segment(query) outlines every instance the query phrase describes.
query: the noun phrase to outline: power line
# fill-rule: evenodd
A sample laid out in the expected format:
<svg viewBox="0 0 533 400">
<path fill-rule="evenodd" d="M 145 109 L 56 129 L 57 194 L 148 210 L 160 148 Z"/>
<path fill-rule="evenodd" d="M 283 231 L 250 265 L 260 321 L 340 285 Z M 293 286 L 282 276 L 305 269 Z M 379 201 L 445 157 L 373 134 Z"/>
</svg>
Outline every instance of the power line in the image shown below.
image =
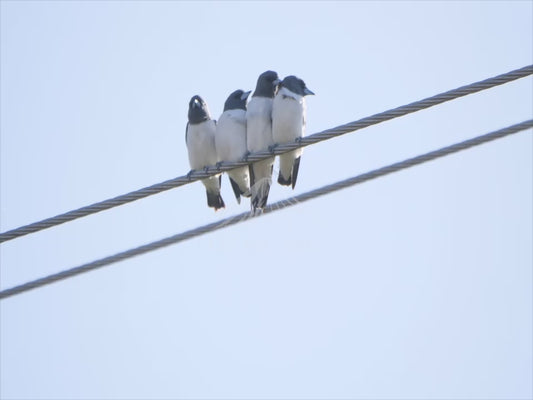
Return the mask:
<svg viewBox="0 0 533 400">
<path fill-rule="evenodd" d="M 533 127 L 533 119 L 502 129 L 411 158 L 344 180 L 274 203 L 266 207 L 262 214 L 268 214 L 305 201 L 374 179 L 436 159 L 516 133 Z M 147 244 L 76 267 L 7 289 L 0 292 L 0 299 L 2 299 L 37 288 L 121 261 L 208 233 L 249 220 L 258 216 L 249 212 L 246 212 L 190 230 Z"/>
<path fill-rule="evenodd" d="M 239 162 L 224 162 L 217 166 L 210 166 L 203 170 L 195 170 L 186 175 L 168 180 L 109 199 L 86 206 L 14 229 L 0 233 L 0 243 L 35 232 L 131 202 L 214 175 L 270 157 L 326 140 L 421 110 L 461 97 L 513 81 L 533 74 L 533 64 L 503 74 L 438 94 L 434 96 L 370 116 L 305 137 L 295 142 L 279 145 L 271 150 L 254 153 Z"/>
</svg>

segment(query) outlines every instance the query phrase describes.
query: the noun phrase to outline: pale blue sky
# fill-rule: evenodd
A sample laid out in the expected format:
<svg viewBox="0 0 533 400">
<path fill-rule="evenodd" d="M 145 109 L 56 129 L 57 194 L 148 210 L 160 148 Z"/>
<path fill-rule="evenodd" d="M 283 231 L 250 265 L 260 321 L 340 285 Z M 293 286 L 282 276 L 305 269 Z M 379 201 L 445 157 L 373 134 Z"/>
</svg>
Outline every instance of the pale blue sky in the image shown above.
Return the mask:
<svg viewBox="0 0 533 400">
<path fill-rule="evenodd" d="M 532 257 L 533 143 L 530 130 L 501 140 L 158 251 L 5 300 L 0 303 L 0 398 L 5 399 L 217 398 L 490 399 L 527 399 L 533 397 Z M 193 94 L 202 94 L 215 118 L 221 114 L 225 97 L 235 89 L 252 90 L 259 74 L 267 69 L 303 78 L 316 95 L 308 98 L 308 134 L 533 63 L 532 2 L 125 2 L 1 1 L 0 227 L 3 231 L 187 173 L 188 164 L 184 138 L 188 101 Z M 307 148 L 303 154 L 296 191 L 274 184 L 270 198 L 272 202 L 412 156 L 532 118 L 533 103 L 531 77 Z M 2 289 L 245 211 L 249 204 L 237 205 L 225 176 L 222 193 L 228 208 L 216 213 L 206 207 L 204 189 L 199 182 L 0 245 Z"/>
</svg>

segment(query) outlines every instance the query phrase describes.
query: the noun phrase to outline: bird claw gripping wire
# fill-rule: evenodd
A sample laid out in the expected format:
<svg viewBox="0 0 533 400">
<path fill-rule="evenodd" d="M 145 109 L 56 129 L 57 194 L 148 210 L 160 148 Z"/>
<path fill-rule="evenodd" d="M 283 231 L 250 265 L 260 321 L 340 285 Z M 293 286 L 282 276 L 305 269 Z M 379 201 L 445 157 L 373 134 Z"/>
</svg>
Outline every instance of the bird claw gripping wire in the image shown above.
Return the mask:
<svg viewBox="0 0 533 400">
<path fill-rule="evenodd" d="M 268 150 L 273 156 L 274 154 L 276 147 L 278 147 L 278 144 L 274 144 L 269 146 L 268 145 Z"/>
<path fill-rule="evenodd" d="M 251 153 L 250 151 L 246 151 L 246 152 L 243 157 L 244 162 L 245 161 L 248 161 L 248 158 Z"/>
<path fill-rule="evenodd" d="M 189 182 L 190 180 L 191 182 L 192 176 L 192 175 L 194 172 L 194 171 L 192 168 L 186 175 L 186 176 Z"/>
<path fill-rule="evenodd" d="M 220 171 L 221 167 L 222 167 L 223 161 L 220 161 L 215 164 L 217 171 Z"/>
</svg>

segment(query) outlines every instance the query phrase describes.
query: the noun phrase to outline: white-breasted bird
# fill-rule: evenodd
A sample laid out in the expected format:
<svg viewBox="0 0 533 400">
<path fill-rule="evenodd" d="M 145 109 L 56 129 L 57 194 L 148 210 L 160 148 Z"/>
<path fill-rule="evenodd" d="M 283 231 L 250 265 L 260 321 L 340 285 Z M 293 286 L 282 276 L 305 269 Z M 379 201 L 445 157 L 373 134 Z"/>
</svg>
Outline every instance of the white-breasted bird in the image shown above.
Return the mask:
<svg viewBox="0 0 533 400">
<path fill-rule="evenodd" d="M 247 148 L 249 152 L 254 152 L 268 150 L 274 143 L 272 135 L 272 104 L 278 82 L 279 84 L 278 74 L 273 71 L 266 71 L 259 76 L 255 90 L 247 107 L 246 117 L 247 125 Z M 270 188 L 274 157 L 270 157 L 266 159 L 250 165 L 251 204 L 254 211 L 265 207 L 267 201 Z"/>
<path fill-rule="evenodd" d="M 200 169 L 217 164 L 217 159 L 215 141 L 216 122 L 212 120 L 206 103 L 200 96 L 196 95 L 191 98 L 189 103 L 188 116 L 188 122 L 186 128 L 186 143 L 188 152 L 190 167 L 193 169 Z M 208 206 L 216 210 L 226 207 L 220 193 L 221 175 L 216 175 L 205 179 L 201 180 L 206 189 L 207 199 Z"/>
<path fill-rule="evenodd" d="M 249 95 L 250 91 L 237 90 L 230 94 L 225 103 L 223 112 L 217 122 L 216 127 L 215 141 L 217 157 L 218 162 L 227 161 L 241 161 L 247 152 L 246 123 L 246 102 Z M 243 166 L 227 172 L 233 190 L 238 203 L 240 204 L 241 196 L 250 197 L 250 193 L 249 170 L 248 166 Z"/>
<path fill-rule="evenodd" d="M 276 144 L 281 144 L 293 142 L 298 138 L 303 137 L 306 123 L 306 105 L 305 96 L 310 95 L 314 95 L 314 93 L 306 87 L 304 81 L 294 76 L 286 76 L 280 84 L 276 95 L 273 101 L 272 118 L 272 129 L 273 139 Z M 278 178 L 278 182 L 282 185 L 290 186 L 294 189 L 297 178 L 302 150 L 301 148 L 280 155 L 280 168 Z"/>
</svg>

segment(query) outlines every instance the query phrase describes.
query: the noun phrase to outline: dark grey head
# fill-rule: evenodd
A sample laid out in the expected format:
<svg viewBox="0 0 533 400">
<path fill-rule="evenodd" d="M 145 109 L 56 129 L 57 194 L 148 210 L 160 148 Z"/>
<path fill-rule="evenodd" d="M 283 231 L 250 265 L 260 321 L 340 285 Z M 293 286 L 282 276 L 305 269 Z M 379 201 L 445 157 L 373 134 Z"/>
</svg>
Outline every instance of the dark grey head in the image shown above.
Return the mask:
<svg viewBox="0 0 533 400">
<path fill-rule="evenodd" d="M 296 94 L 303 96 L 310 95 L 315 95 L 312 91 L 307 88 L 303 80 L 298 78 L 295 76 L 288 76 L 283 79 L 279 87 L 284 87 Z"/>
<path fill-rule="evenodd" d="M 226 101 L 224 105 L 224 111 L 238 109 L 246 110 L 246 102 L 249 95 L 252 91 L 245 92 L 239 89 L 230 94 Z"/>
<path fill-rule="evenodd" d="M 252 96 L 255 97 L 262 97 L 273 98 L 278 84 L 280 81 L 276 72 L 270 70 L 261 74 L 258 78 L 256 88 Z"/>
<path fill-rule="evenodd" d="M 191 98 L 189 103 L 188 116 L 189 123 L 193 124 L 197 124 L 211 119 L 210 118 L 209 111 L 206 103 L 200 96 L 196 95 Z"/>
</svg>

